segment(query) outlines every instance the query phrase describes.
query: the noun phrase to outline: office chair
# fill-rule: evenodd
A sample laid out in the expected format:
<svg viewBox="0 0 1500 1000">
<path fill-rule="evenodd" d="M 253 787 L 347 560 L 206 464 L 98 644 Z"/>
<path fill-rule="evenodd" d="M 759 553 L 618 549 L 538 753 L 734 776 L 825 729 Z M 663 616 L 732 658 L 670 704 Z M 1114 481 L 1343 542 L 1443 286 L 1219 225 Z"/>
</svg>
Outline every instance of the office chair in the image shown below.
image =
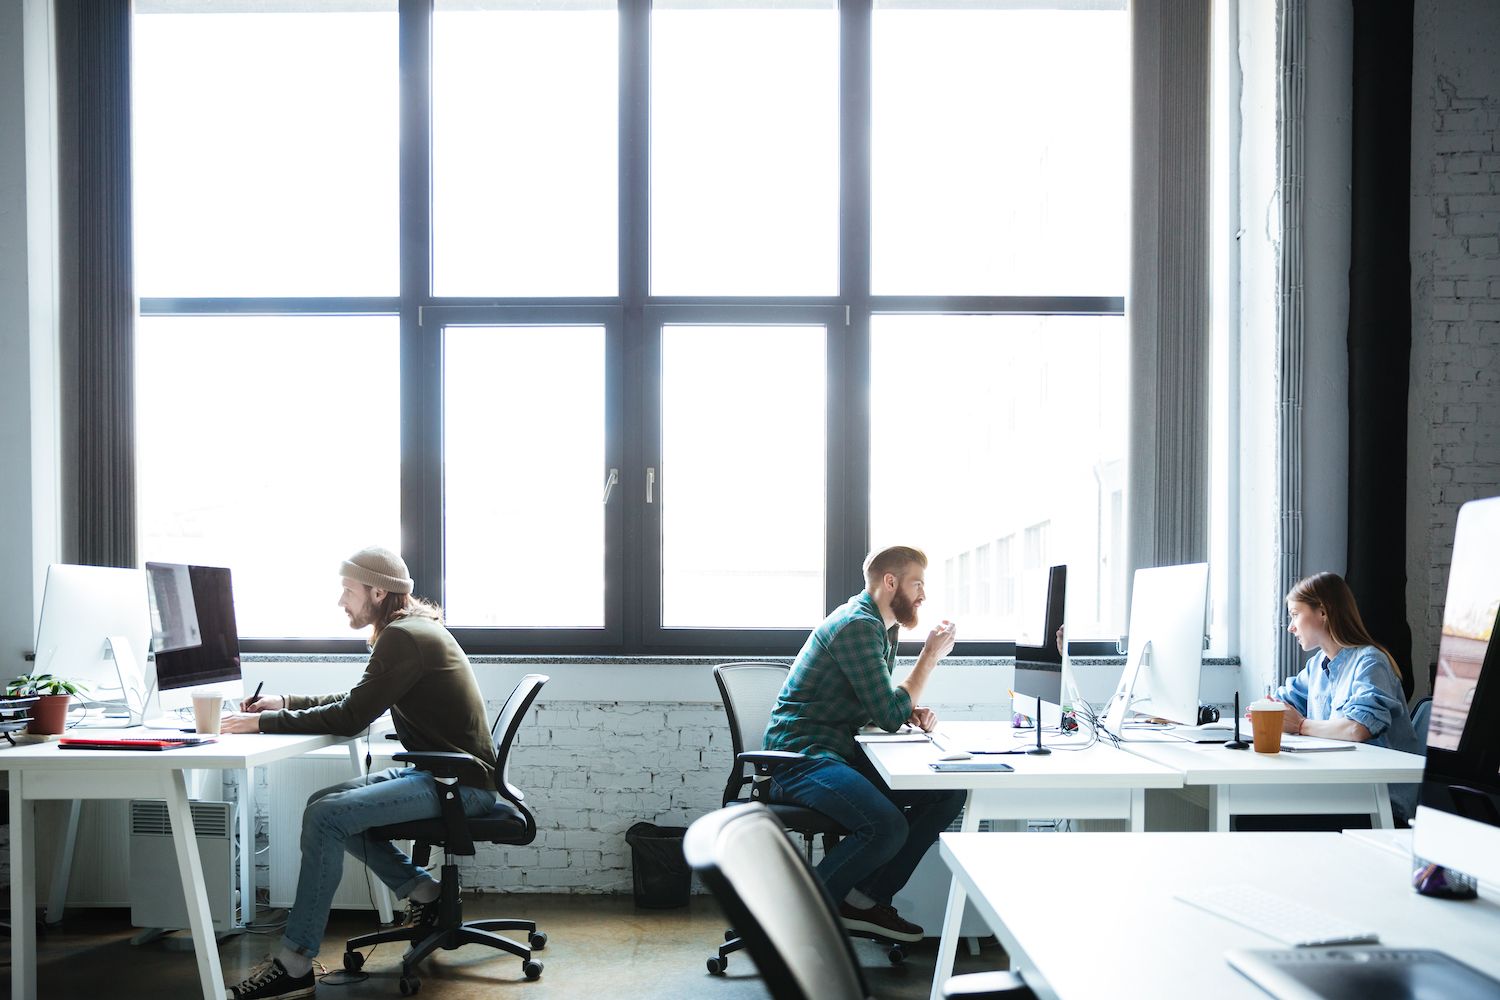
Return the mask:
<svg viewBox="0 0 1500 1000">
<path fill-rule="evenodd" d="M 1425 747 L 1427 743 L 1428 732 L 1431 714 L 1432 698 L 1428 696 L 1418 701 L 1411 710 L 1411 720 L 1419 745 Z"/>
<path fill-rule="evenodd" d="M 437 922 L 429 926 L 410 925 L 354 937 L 347 942 L 343 962 L 345 970 L 358 972 L 366 959 L 357 949 L 385 942 L 407 942 L 410 946 L 403 955 L 399 986 L 402 997 L 421 989 L 415 966 L 438 949 L 453 950 L 465 944 L 481 944 L 522 958 L 525 979 L 536 980 L 544 968 L 531 954 L 546 947 L 546 934 L 537 931 L 535 921 L 512 919 L 487 919 L 464 922 L 455 856 L 474 856 L 476 841 L 517 846 L 532 843 L 537 831 L 534 817 L 523 803 L 523 793 L 509 782 L 509 757 L 515 734 L 542 686 L 550 679 L 546 675 L 528 674 L 519 682 L 499 712 L 492 729 L 496 761 L 496 782 L 500 795 L 490 813 L 477 817 L 465 817 L 456 786 L 458 778 L 479 768 L 471 755 L 449 752 L 400 752 L 392 757 L 431 772 L 440 785 L 442 811 L 439 817 L 372 828 L 371 834 L 389 840 L 414 840 L 413 860 L 419 867 L 427 864 L 432 846 L 442 847 L 445 857 L 441 872 L 441 903 Z M 528 935 L 529 948 L 493 931 L 524 930 Z"/>
<path fill-rule="evenodd" d="M 773 1000 L 867 1000 L 872 996 L 830 896 L 785 832 L 780 819 L 761 803 L 736 804 L 701 818 L 690 826 L 684 842 L 684 855 L 739 930 Z M 944 986 L 944 997 L 968 1000 L 1035 1000 L 1021 976 L 1006 971 L 951 977 Z"/>
<path fill-rule="evenodd" d="M 763 750 L 764 733 L 790 667 L 771 663 L 744 662 L 719 665 L 713 670 L 729 722 L 734 760 L 722 798 L 723 807 L 752 800 L 762 802 L 785 828 L 801 836 L 807 858 L 811 863 L 814 837 L 822 836 L 825 853 L 848 832 L 826 815 L 805 807 L 769 801 L 768 779 L 776 769 L 807 758 L 803 753 Z M 730 929 L 716 955 L 706 960 L 709 973 L 724 974 L 729 954 L 744 948 L 743 940 Z M 887 947 L 888 961 L 897 965 L 906 957 L 902 943 L 864 931 L 849 931 L 852 935 L 871 939 Z"/>
</svg>

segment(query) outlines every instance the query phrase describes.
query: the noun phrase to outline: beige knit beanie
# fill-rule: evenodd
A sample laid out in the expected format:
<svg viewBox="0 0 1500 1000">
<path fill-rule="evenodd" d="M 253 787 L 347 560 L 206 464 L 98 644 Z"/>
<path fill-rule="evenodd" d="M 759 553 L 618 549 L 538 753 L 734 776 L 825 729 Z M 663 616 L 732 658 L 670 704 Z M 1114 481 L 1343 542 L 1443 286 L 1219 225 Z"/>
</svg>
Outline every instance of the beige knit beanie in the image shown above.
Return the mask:
<svg viewBox="0 0 1500 1000">
<path fill-rule="evenodd" d="M 414 582 L 409 576 L 407 565 L 399 555 L 383 547 L 373 546 L 361 550 L 342 563 L 339 576 L 390 592 L 408 594 L 412 592 Z"/>
</svg>

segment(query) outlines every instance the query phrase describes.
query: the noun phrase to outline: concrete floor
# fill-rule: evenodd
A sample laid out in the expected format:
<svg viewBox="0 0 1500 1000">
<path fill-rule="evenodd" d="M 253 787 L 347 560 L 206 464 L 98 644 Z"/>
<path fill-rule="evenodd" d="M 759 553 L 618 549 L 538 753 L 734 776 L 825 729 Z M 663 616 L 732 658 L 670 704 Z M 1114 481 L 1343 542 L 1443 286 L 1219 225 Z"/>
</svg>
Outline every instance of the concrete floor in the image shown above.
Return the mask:
<svg viewBox="0 0 1500 1000">
<path fill-rule="evenodd" d="M 526 982 L 518 959 L 473 946 L 437 954 L 423 965 L 421 997 L 538 999 L 606 997 L 741 1000 L 766 996 L 747 954 L 732 955 L 727 976 L 709 976 L 704 963 L 722 940 L 723 922 L 711 898 L 696 895 L 687 909 L 638 910 L 628 896 L 499 895 L 466 897 L 465 917 L 522 916 L 536 920 L 549 939 L 546 949 L 536 954 L 546 967 L 539 981 Z M 46 930 L 39 938 L 39 996 L 48 1000 L 68 998 L 187 998 L 196 996 L 196 968 L 191 952 L 162 942 L 133 947 L 127 910 L 72 910 L 61 925 Z M 330 923 L 321 957 L 330 975 L 317 988 L 320 1000 L 357 1000 L 398 997 L 400 945 L 383 945 L 367 955 L 364 980 L 349 983 L 341 965 L 344 939 L 375 928 L 372 915 L 337 910 Z M 937 940 L 930 939 L 910 949 L 904 966 L 892 967 L 875 943 L 856 940 L 853 945 L 875 998 L 902 1000 L 928 997 Z M 230 937 L 219 946 L 226 977 L 237 981 L 275 945 L 280 935 L 274 932 Z M 989 937 L 976 958 L 961 947 L 957 972 L 1004 968 L 1007 956 Z M 0 996 L 9 996 L 9 947 L 0 962 L 5 967 Z"/>
</svg>

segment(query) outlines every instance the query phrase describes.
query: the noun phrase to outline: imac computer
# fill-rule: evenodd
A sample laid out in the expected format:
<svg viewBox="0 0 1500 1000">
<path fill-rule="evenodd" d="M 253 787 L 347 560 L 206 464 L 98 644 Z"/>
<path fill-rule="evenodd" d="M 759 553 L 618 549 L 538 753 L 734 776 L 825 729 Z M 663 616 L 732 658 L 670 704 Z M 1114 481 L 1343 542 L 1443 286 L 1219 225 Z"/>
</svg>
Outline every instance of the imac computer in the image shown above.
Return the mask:
<svg viewBox="0 0 1500 1000">
<path fill-rule="evenodd" d="M 1426 860 L 1472 875 L 1482 882 L 1500 883 L 1500 661 L 1500 644 L 1493 641 L 1500 604 L 1500 497 L 1464 503 L 1458 514 L 1433 693 L 1425 770 L 1415 820 L 1413 852 Z"/>
<path fill-rule="evenodd" d="M 1197 563 L 1137 570 L 1133 583 L 1126 665 L 1104 719 L 1105 729 L 1121 737 L 1126 719 L 1134 712 L 1184 725 L 1197 723 L 1203 642 L 1207 617 L 1208 564 Z"/>
<path fill-rule="evenodd" d="M 154 638 L 157 695 L 162 713 L 190 708 L 192 691 L 210 691 L 223 695 L 227 704 L 237 703 L 244 695 L 230 569 L 219 567 L 157 563 L 146 563 L 146 571 L 150 584 L 151 631 Z"/>
<path fill-rule="evenodd" d="M 1016 667 L 1012 689 L 1016 694 L 1031 696 L 1046 702 L 1059 703 L 1061 699 L 1061 672 L 1062 656 L 1057 648 L 1055 639 L 1057 631 L 1063 624 L 1066 586 L 1066 566 L 1060 565 L 1049 568 L 1046 609 L 1039 645 L 1025 644 L 1018 640 L 1016 647 Z"/>
<path fill-rule="evenodd" d="M 32 674 L 49 674 L 84 684 L 87 700 L 106 706 L 106 714 L 140 720 L 146 696 L 145 663 L 151 632 L 144 573 L 138 569 L 55 564 L 48 567 L 38 628 Z"/>
</svg>

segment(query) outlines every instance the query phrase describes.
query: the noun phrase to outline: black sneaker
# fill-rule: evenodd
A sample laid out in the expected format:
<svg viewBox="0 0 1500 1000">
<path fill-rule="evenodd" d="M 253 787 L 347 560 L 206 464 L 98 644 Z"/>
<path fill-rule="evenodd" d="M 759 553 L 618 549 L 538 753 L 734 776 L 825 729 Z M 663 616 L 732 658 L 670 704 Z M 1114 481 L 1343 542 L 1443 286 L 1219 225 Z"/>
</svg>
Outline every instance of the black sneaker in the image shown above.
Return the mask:
<svg viewBox="0 0 1500 1000">
<path fill-rule="evenodd" d="M 921 927 L 900 917 L 892 907 L 878 904 L 868 908 L 857 908 L 846 901 L 839 904 L 840 918 L 847 929 L 869 933 L 893 940 L 907 942 L 920 942 L 925 934 Z"/>
<path fill-rule="evenodd" d="M 257 968 L 244 981 L 226 990 L 226 1000 L 266 1000 L 271 997 L 280 1000 L 296 1000 L 300 998 L 312 998 L 315 994 L 315 978 L 312 970 L 300 977 L 293 977 L 278 960 L 273 957 Z"/>
<path fill-rule="evenodd" d="M 430 902 L 420 902 L 414 899 L 408 898 L 405 921 L 407 925 L 421 929 L 424 934 L 436 927 L 439 917 L 441 895 Z"/>
</svg>

